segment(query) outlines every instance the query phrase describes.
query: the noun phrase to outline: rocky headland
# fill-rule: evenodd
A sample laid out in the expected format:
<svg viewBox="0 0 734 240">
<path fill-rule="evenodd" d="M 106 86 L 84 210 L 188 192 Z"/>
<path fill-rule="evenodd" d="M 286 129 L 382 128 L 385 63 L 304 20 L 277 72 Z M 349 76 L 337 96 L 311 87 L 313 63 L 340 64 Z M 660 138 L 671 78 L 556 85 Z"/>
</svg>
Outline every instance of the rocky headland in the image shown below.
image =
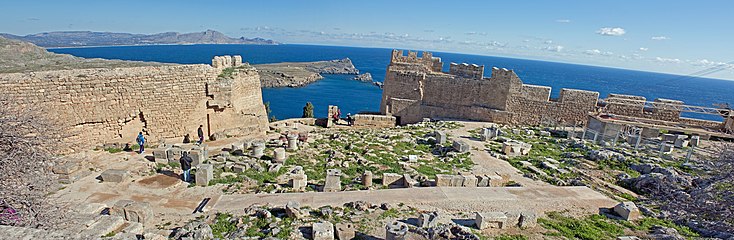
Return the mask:
<svg viewBox="0 0 734 240">
<path fill-rule="evenodd" d="M 270 88 L 277 87 L 300 87 L 314 82 L 324 78 L 321 74 L 340 74 L 361 76 L 358 69 L 354 66 L 349 58 L 345 58 L 338 60 L 307 62 L 290 62 L 267 64 L 262 64 L 254 65 L 259 72 L 261 77 L 262 87 L 266 87 Z"/>
</svg>

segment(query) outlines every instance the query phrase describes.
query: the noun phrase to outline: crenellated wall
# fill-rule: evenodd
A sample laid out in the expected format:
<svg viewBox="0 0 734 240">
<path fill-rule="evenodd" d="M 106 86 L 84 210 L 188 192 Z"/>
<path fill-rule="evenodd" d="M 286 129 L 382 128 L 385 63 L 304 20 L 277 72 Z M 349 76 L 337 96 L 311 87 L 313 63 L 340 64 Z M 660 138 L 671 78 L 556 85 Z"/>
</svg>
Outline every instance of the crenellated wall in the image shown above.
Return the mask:
<svg viewBox="0 0 734 240">
<path fill-rule="evenodd" d="M 198 125 L 204 125 L 205 132 L 209 133 L 206 126 L 210 126 L 212 133 L 225 131 L 232 128 L 239 129 L 240 134 L 264 134 L 267 124 L 267 120 L 261 94 L 259 78 L 256 71 L 250 67 L 237 67 L 230 80 L 218 78 L 223 68 L 218 69 L 211 66 L 203 65 L 175 65 L 105 69 L 81 69 L 22 73 L 0 74 L 0 94 L 21 107 L 36 107 L 61 126 L 70 136 L 67 141 L 74 143 L 76 148 L 86 148 L 109 142 L 132 142 L 139 131 L 144 131 L 150 141 L 168 138 L 182 138 L 186 133 L 195 136 Z M 229 102 L 222 105 L 212 104 L 216 102 Z"/>
<path fill-rule="evenodd" d="M 684 102 L 660 98 L 648 103 L 645 97 L 617 94 L 609 94 L 603 102 L 603 107 L 599 107 L 599 92 L 570 89 L 561 89 L 558 99 L 550 99 L 551 87 L 524 84 L 514 71 L 503 68 L 493 67 L 490 78 L 483 77 L 484 66 L 451 63 L 448 73 L 442 71 L 441 59 L 424 52 L 421 58 L 414 52 L 409 52 L 406 57 L 402 51 L 393 50 L 391 62 L 388 67 L 384 84 L 380 113 L 397 117 L 399 124 L 415 123 L 425 118 L 456 119 L 487 121 L 515 125 L 541 125 L 554 124 L 569 125 L 586 124 L 589 114 L 609 114 L 668 122 L 702 128 L 731 132 L 734 127 L 734 118 L 725 114 L 725 122 L 718 122 L 680 117 Z"/>
<path fill-rule="evenodd" d="M 418 61 L 415 53 L 409 53 L 405 57 L 401 51 L 393 51 L 392 61 L 388 68 L 384 85 L 381 113 L 397 116 L 401 124 L 417 122 L 425 118 L 464 119 L 516 124 L 537 125 L 545 121 L 555 121 L 563 123 L 585 122 L 589 112 L 593 112 L 598 99 L 599 93 L 580 90 L 563 89 L 557 101 L 550 101 L 550 87 L 523 84 L 520 78 L 511 70 L 493 67 L 491 78 L 484 78 L 484 67 L 466 63 L 458 64 L 452 63 L 447 73 L 440 72 L 441 67 L 426 68 L 426 60 Z M 432 66 L 441 65 L 439 58 L 431 58 L 438 61 L 431 62 Z M 423 56 L 432 56 L 424 52 Z"/>
</svg>

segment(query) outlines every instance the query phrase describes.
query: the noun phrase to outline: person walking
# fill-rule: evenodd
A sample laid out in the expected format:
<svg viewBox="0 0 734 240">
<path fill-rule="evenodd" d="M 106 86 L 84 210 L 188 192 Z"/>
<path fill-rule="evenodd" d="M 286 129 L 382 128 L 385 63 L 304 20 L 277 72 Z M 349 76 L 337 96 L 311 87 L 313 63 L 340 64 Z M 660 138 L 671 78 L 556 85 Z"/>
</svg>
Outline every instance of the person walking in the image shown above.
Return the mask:
<svg viewBox="0 0 734 240">
<path fill-rule="evenodd" d="M 143 132 L 139 132 L 138 137 L 137 135 L 136 142 L 138 143 L 139 147 L 139 154 L 142 154 L 144 151 L 145 138 L 142 133 Z"/>
<path fill-rule="evenodd" d="M 200 125 L 198 129 L 197 128 L 197 132 L 199 139 L 200 140 L 196 143 L 199 144 L 199 145 L 203 143 L 204 139 L 204 133 L 202 127 L 203 129 L 203 125 Z"/>
<path fill-rule="evenodd" d="M 183 150 L 181 158 L 180 156 L 180 162 L 181 168 L 183 171 L 182 177 L 184 182 L 190 182 L 191 180 L 190 171 L 193 160 L 188 154 L 188 152 L 184 151 Z"/>
<path fill-rule="evenodd" d="M 353 123 L 352 122 L 353 119 L 350 112 L 349 114 L 348 112 L 347 117 L 347 124 L 348 126 L 352 126 Z"/>
</svg>

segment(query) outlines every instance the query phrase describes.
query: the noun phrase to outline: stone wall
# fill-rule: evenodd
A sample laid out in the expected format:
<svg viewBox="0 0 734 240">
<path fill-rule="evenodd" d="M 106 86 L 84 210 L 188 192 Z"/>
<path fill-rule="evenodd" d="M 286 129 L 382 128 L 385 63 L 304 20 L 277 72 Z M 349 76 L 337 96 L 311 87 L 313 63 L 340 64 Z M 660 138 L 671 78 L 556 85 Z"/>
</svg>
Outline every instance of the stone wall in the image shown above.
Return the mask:
<svg viewBox="0 0 734 240">
<path fill-rule="evenodd" d="M 217 77 L 222 71 L 207 65 L 172 65 L 160 66 L 105 69 L 83 69 L 5 74 L 0 74 L 0 94 L 22 107 L 38 107 L 49 118 L 58 123 L 70 136 L 67 141 L 74 143 L 77 148 L 87 148 L 109 142 L 134 142 L 135 137 L 141 130 L 147 135 L 149 142 L 166 138 L 182 138 L 186 133 L 195 137 L 197 126 L 204 125 L 205 132 L 209 134 L 207 126 L 211 124 L 211 132 L 223 131 L 228 128 L 245 128 L 248 134 L 264 134 L 267 123 L 260 90 L 259 79 L 255 70 L 238 69 L 229 84 L 229 89 L 221 85 L 214 87 L 222 80 Z M 230 103 L 223 105 L 213 104 L 224 100 Z"/>
<path fill-rule="evenodd" d="M 381 113 L 396 116 L 400 124 L 415 123 L 425 118 L 444 119 L 463 119 L 496 122 L 510 124 L 539 125 L 546 119 L 566 123 L 585 122 L 589 112 L 593 112 L 598 100 L 598 93 L 579 90 L 564 89 L 557 101 L 550 101 L 550 87 L 523 84 L 521 80 L 512 70 L 496 68 L 492 68 L 492 77 L 483 78 L 484 67 L 471 64 L 451 64 L 448 74 L 435 70 L 442 67 L 428 68 L 427 60 L 417 61 L 431 55 L 423 52 L 423 58 L 418 58 L 416 53 L 409 53 L 405 57 L 401 51 L 394 51 L 385 79 L 381 107 Z M 432 58 L 431 66 L 441 65 L 440 59 Z"/>
<path fill-rule="evenodd" d="M 514 71 L 502 68 L 493 67 L 490 78 L 483 77 L 484 67 L 471 64 L 458 64 L 452 63 L 448 72 L 441 72 L 442 64 L 440 59 L 425 51 L 420 58 L 416 52 L 409 52 L 406 57 L 402 51 L 394 50 L 387 71 L 384 83 L 382 101 L 380 110 L 382 114 L 395 116 L 400 124 L 420 122 L 423 118 L 444 119 L 458 119 L 486 121 L 515 125 L 569 125 L 586 124 L 589 113 L 596 114 L 600 113 L 679 123 L 700 127 L 721 129 L 726 124 L 702 120 L 681 118 L 681 101 L 665 99 L 658 99 L 648 103 L 644 97 L 618 94 L 611 94 L 605 99 L 603 108 L 598 108 L 599 92 L 570 89 L 562 89 L 558 99 L 550 99 L 551 87 L 524 84 Z"/>
<path fill-rule="evenodd" d="M 353 116 L 354 120 L 353 126 L 357 128 L 391 128 L 396 126 L 396 118 L 392 116 L 379 115 L 365 114 L 357 114 Z"/>
</svg>

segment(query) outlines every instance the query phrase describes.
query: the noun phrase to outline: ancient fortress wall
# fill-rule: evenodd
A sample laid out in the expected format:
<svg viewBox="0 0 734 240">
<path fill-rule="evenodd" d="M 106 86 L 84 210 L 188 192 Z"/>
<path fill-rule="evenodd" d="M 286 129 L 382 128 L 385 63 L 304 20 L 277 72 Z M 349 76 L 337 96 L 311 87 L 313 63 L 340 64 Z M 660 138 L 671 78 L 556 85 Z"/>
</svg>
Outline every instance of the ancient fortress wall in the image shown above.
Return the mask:
<svg viewBox="0 0 734 240">
<path fill-rule="evenodd" d="M 82 69 L 23 73 L 0 74 L 0 94 L 19 106 L 38 108 L 49 118 L 58 123 L 70 136 L 65 140 L 74 143 L 77 148 L 87 148 L 109 142 L 134 142 L 135 135 L 142 130 L 147 135 L 149 142 L 166 138 L 181 138 L 186 134 L 191 134 L 193 140 L 196 135 L 196 130 L 199 125 L 205 125 L 204 131 L 208 133 L 207 125 L 211 125 L 211 133 L 227 130 L 227 128 L 246 128 L 248 134 L 263 134 L 266 128 L 267 121 L 260 91 L 259 78 L 255 70 L 243 68 L 236 70 L 231 81 L 231 89 L 213 87 L 220 85 L 223 80 L 217 78 L 224 68 L 214 68 L 208 65 L 169 65 L 165 66 L 138 67 L 107 69 Z M 210 103 L 219 100 L 229 103 L 212 107 Z M 229 66 L 235 66 L 233 61 Z"/>
<path fill-rule="evenodd" d="M 599 92 L 570 89 L 562 89 L 557 99 L 550 99 L 551 87 L 525 84 L 512 70 L 493 68 L 489 78 L 484 78 L 484 67 L 471 64 L 451 64 L 448 72 L 441 72 L 441 60 L 426 52 L 420 57 L 414 52 L 409 52 L 406 57 L 402 51 L 394 50 L 388 67 L 384 87 L 380 113 L 397 117 L 400 124 L 414 123 L 426 118 L 459 119 L 486 121 L 515 125 L 573 124 L 586 124 L 589 113 L 604 113 L 681 123 L 710 128 L 721 128 L 724 123 L 695 119 L 681 118 L 680 106 L 684 102 L 673 100 L 657 99 L 651 103 L 655 108 L 645 109 L 646 101 L 645 97 L 614 94 L 607 96 L 604 108 L 598 108 Z"/>
</svg>

